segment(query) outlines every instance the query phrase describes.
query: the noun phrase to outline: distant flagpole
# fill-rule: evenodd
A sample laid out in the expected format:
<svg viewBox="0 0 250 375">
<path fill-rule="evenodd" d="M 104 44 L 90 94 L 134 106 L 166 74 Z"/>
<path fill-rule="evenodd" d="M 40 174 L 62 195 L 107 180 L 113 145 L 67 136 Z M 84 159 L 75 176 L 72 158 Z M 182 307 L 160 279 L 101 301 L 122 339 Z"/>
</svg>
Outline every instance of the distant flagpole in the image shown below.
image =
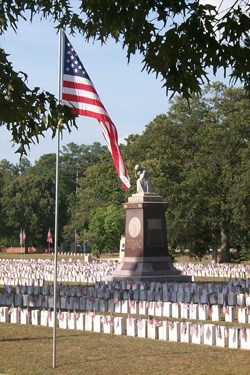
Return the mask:
<svg viewBox="0 0 250 375">
<path fill-rule="evenodd" d="M 26 234 L 24 229 L 22 233 L 22 237 L 24 248 L 24 254 L 25 252 L 25 248 Z"/>
<path fill-rule="evenodd" d="M 22 228 L 21 228 L 19 236 L 19 241 L 21 248 L 21 255 L 23 251 L 23 249 L 22 251 L 23 243 L 23 232 Z"/>
<path fill-rule="evenodd" d="M 51 233 L 50 228 L 49 228 L 47 236 L 48 248 L 49 246 L 48 250 L 49 254 L 51 249 L 50 248 L 51 244 L 53 244 L 52 234 Z"/>
<path fill-rule="evenodd" d="M 60 142 L 60 131 L 61 130 L 57 129 L 57 142 L 56 165 L 56 179 L 55 202 L 55 220 L 54 243 L 54 306 L 53 310 L 54 312 L 53 339 L 53 368 L 57 367 L 56 366 L 56 338 L 57 308 L 57 259 L 58 237 L 58 206 L 59 184 L 59 164 Z M 59 101 L 61 104 L 62 96 L 62 87 L 63 57 L 64 35 L 63 31 L 61 29 L 59 32 L 59 47 L 58 70 L 58 93 Z"/>
</svg>

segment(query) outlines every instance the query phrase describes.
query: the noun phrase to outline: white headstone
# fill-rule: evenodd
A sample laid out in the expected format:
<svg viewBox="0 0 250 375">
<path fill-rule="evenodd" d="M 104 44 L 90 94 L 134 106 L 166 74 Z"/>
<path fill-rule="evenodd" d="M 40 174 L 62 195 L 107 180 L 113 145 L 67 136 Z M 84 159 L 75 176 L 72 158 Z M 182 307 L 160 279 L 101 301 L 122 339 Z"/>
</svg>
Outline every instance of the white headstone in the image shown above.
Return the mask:
<svg viewBox="0 0 250 375">
<path fill-rule="evenodd" d="M 249 307 L 250 307 L 250 295 L 247 295 L 246 298 L 246 306 Z"/>
<path fill-rule="evenodd" d="M 217 326 L 216 329 L 216 346 L 223 347 L 227 347 L 228 345 L 228 337 L 229 333 L 228 331 L 228 327 L 224 326 Z"/>
<path fill-rule="evenodd" d="M 190 291 L 186 291 L 185 294 L 184 302 L 189 304 L 190 302 L 191 304 L 192 296 L 192 295 Z"/>
<path fill-rule="evenodd" d="M 158 328 L 158 336 L 159 340 L 167 341 L 168 339 L 168 322 L 166 321 L 162 321 L 160 326 Z"/>
<path fill-rule="evenodd" d="M 185 294 L 183 290 L 179 290 L 177 293 L 177 301 L 180 302 L 184 302 Z"/>
<path fill-rule="evenodd" d="M 189 343 L 190 341 L 190 322 L 186 322 L 184 321 L 180 323 L 180 342 Z"/>
<path fill-rule="evenodd" d="M 194 293 L 193 296 L 193 300 L 191 301 L 195 304 L 199 304 L 200 302 L 200 297 L 198 293 Z"/>
<path fill-rule="evenodd" d="M 235 313 L 234 315 L 235 308 L 232 306 L 226 306 L 225 308 L 224 306 L 225 322 L 233 322 L 235 317 L 234 318 Z"/>
<path fill-rule="evenodd" d="M 147 301 L 148 299 L 147 290 L 140 290 L 140 300 L 143 301 Z"/>
<path fill-rule="evenodd" d="M 29 295 L 28 294 L 24 294 L 22 297 L 23 301 L 23 305 L 24 307 L 28 307 L 29 305 Z"/>
<path fill-rule="evenodd" d="M 236 349 L 240 348 L 239 347 L 239 331 L 237 327 L 229 327 L 228 330 L 228 344 L 229 348 Z"/>
<path fill-rule="evenodd" d="M 162 301 L 158 301 L 156 302 L 155 303 L 155 316 L 162 317 L 163 311 L 163 303 Z"/>
<path fill-rule="evenodd" d="M 225 301 L 225 295 L 222 293 L 218 293 L 218 300 L 217 304 L 219 305 L 223 305 Z"/>
<path fill-rule="evenodd" d="M 207 320 L 208 318 L 208 306 L 206 305 L 199 305 L 198 308 L 198 319 L 201 320 Z"/>
<path fill-rule="evenodd" d="M 125 331 L 125 321 L 123 317 L 114 317 L 114 334 L 119 335 L 124 335 Z"/>
<path fill-rule="evenodd" d="M 163 317 L 172 317 L 172 303 L 170 302 L 163 302 Z"/>
<path fill-rule="evenodd" d="M 204 332 L 204 325 L 200 323 L 191 323 L 190 325 L 190 329 L 191 343 L 196 344 L 203 344 Z"/>
<path fill-rule="evenodd" d="M 16 294 L 15 297 L 15 306 L 22 306 L 23 302 L 22 304 L 22 295 L 20 294 Z"/>
<path fill-rule="evenodd" d="M 175 318 L 180 318 L 180 304 L 178 302 L 174 302 L 173 304 L 172 302 L 172 317 Z"/>
<path fill-rule="evenodd" d="M 96 332 L 101 332 L 102 328 L 102 316 L 100 315 L 95 315 L 93 319 L 93 331 Z"/>
<path fill-rule="evenodd" d="M 116 313 L 120 314 L 121 312 L 121 301 L 119 300 L 115 300 L 114 303 L 114 309 L 115 313 Z"/>
<path fill-rule="evenodd" d="M 170 292 L 168 290 L 164 290 L 163 293 L 163 302 L 170 302 L 171 300 L 170 296 Z"/>
<path fill-rule="evenodd" d="M 158 338 L 158 324 L 154 318 L 149 318 L 147 321 L 147 337 L 154 340 Z"/>
<path fill-rule="evenodd" d="M 48 322 L 48 326 L 50 327 L 54 327 L 54 311 L 47 311 Z"/>
<path fill-rule="evenodd" d="M 200 303 L 203 304 L 208 304 L 208 297 L 207 292 L 203 291 L 203 292 L 200 297 Z"/>
<path fill-rule="evenodd" d="M 91 311 L 95 310 L 93 308 L 93 299 L 91 298 L 87 298 L 86 301 L 86 311 Z"/>
<path fill-rule="evenodd" d="M 107 312 L 108 310 L 108 302 L 104 299 L 100 299 L 99 302 L 99 311 L 102 312 Z"/>
<path fill-rule="evenodd" d="M 237 315 L 238 323 L 247 323 L 247 309 L 244 307 L 238 307 L 238 311 Z"/>
<path fill-rule="evenodd" d="M 4 306 L 0 307 L 0 322 L 4 323 L 9 322 L 9 319 L 10 315 L 8 313 L 9 308 L 7 306 Z"/>
<path fill-rule="evenodd" d="M 177 292 L 175 291 L 171 291 L 171 295 L 170 299 L 171 297 L 171 302 L 177 302 Z"/>
<path fill-rule="evenodd" d="M 11 308 L 9 311 L 11 310 L 10 318 L 10 322 L 15 324 L 19 324 L 20 322 L 20 313 L 21 309 L 19 308 Z"/>
<path fill-rule="evenodd" d="M 91 313 L 87 313 L 85 316 L 85 330 L 88 331 L 93 331 L 93 318 L 95 314 Z"/>
<path fill-rule="evenodd" d="M 107 334 L 112 334 L 114 331 L 114 318 L 111 316 L 108 315 L 103 317 L 103 332 Z"/>
<path fill-rule="evenodd" d="M 131 300 L 129 302 L 129 306 L 130 314 L 138 314 L 139 308 L 139 303 L 137 301 Z"/>
<path fill-rule="evenodd" d="M 181 303 L 180 317 L 184 319 L 188 319 L 189 317 L 189 305 L 185 303 Z"/>
<path fill-rule="evenodd" d="M 139 290 L 135 290 L 133 294 L 133 300 L 135 301 L 139 301 L 140 297 L 140 291 Z"/>
<path fill-rule="evenodd" d="M 205 324 L 204 327 L 204 344 L 207 345 L 215 345 L 216 341 L 215 334 L 215 325 L 211 324 Z"/>
<path fill-rule="evenodd" d="M 22 311 L 21 309 L 20 316 L 20 323 L 23 324 L 28 324 L 29 322 L 30 313 L 28 309 L 23 309 Z"/>
<path fill-rule="evenodd" d="M 59 328 L 63 329 L 67 329 L 68 327 L 67 314 L 66 312 L 62 312 L 60 310 L 57 314 L 57 316 L 58 324 Z"/>
<path fill-rule="evenodd" d="M 233 293 L 228 293 L 227 300 L 229 301 L 227 302 L 228 306 L 235 306 L 236 304 L 236 295 Z"/>
<path fill-rule="evenodd" d="M 14 301 L 14 297 L 12 293 L 10 294 L 6 294 L 5 297 L 5 305 L 9 306 L 13 305 Z"/>
<path fill-rule="evenodd" d="M 212 305 L 211 310 L 211 317 L 212 321 L 219 321 L 221 320 L 220 316 L 221 318 L 221 306 L 217 305 Z"/>
<path fill-rule="evenodd" d="M 76 330 L 85 330 L 85 314 L 83 313 L 79 313 L 78 315 L 78 319 L 76 321 Z"/>
<path fill-rule="evenodd" d="M 122 300 L 121 303 L 121 313 L 126 314 L 130 313 L 129 312 L 129 304 L 128 300 Z"/>
<path fill-rule="evenodd" d="M 68 329 L 72 329 L 72 330 L 76 329 L 76 319 L 77 315 L 76 314 L 78 313 L 69 311 L 67 313 L 67 319 Z"/>
<path fill-rule="evenodd" d="M 237 305 L 244 307 L 246 305 L 245 294 L 241 293 L 239 294 L 237 294 Z"/>
<path fill-rule="evenodd" d="M 189 319 L 197 320 L 198 318 L 198 305 L 197 305 L 193 303 L 192 302 L 189 306 Z"/>
<path fill-rule="evenodd" d="M 250 328 L 241 328 L 239 332 L 240 346 L 241 350 L 242 349 L 250 350 Z"/>
<path fill-rule="evenodd" d="M 168 327 L 169 341 L 179 342 L 180 340 L 180 323 L 178 322 L 173 322 L 169 321 L 168 323 Z"/>
<path fill-rule="evenodd" d="M 126 320 L 126 328 L 127 336 L 133 336 L 133 337 L 137 336 L 137 319 L 131 318 L 133 317 L 128 317 Z"/>
<path fill-rule="evenodd" d="M 139 301 L 139 314 L 142 315 L 146 315 L 148 314 L 148 310 L 147 305 L 148 307 L 148 302 L 146 301 Z"/>
<path fill-rule="evenodd" d="M 137 327 L 138 337 L 142 338 L 146 338 L 147 336 L 147 320 L 145 319 L 141 319 L 141 318 L 137 320 Z"/>
</svg>

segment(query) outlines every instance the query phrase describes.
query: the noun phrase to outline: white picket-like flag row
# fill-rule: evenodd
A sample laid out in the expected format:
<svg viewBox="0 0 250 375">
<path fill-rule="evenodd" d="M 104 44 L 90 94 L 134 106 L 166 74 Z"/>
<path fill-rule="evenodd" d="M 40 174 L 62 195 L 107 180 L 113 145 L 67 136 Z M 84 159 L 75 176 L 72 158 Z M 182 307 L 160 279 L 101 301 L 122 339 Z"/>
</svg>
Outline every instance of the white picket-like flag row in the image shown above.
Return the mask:
<svg viewBox="0 0 250 375">
<path fill-rule="evenodd" d="M 62 329 L 68 329 L 98 332 L 106 334 L 127 335 L 127 336 L 174 342 L 179 342 L 222 347 L 226 347 L 234 349 L 241 349 L 250 350 L 250 328 L 246 328 L 241 326 L 229 327 L 225 325 L 199 322 L 183 321 L 160 320 L 150 316 L 146 318 L 135 318 L 130 315 L 126 318 L 122 316 L 113 316 L 108 314 L 100 315 L 93 313 L 95 312 L 84 313 L 73 311 L 59 311 L 57 313 L 56 325 Z M 0 307 L 0 322 L 16 324 L 28 324 L 54 327 L 54 312 L 49 310 L 32 310 L 6 307 Z"/>
<path fill-rule="evenodd" d="M 115 313 L 135 314 L 188 319 L 193 319 L 219 321 L 224 320 L 228 322 L 232 322 L 236 320 L 240 323 L 250 323 L 250 296 L 246 296 L 242 294 L 234 295 L 230 304 L 226 303 L 230 299 L 225 297 L 218 301 L 218 298 L 212 300 L 213 303 L 208 303 L 207 298 L 203 303 L 200 301 L 195 302 L 192 300 L 188 302 L 183 302 L 177 299 L 175 294 L 174 302 L 170 300 L 168 292 L 165 299 L 161 299 L 157 293 L 157 299 L 151 295 L 151 299 L 131 299 L 127 291 L 123 293 L 117 290 L 103 289 L 97 289 L 93 287 L 72 287 L 66 286 L 67 295 L 63 287 L 60 291 L 57 300 L 57 308 L 62 310 L 97 311 Z M 0 294 L 0 305 L 31 308 L 53 309 L 54 303 L 54 296 L 47 293 L 37 294 L 5 293 L 7 294 Z M 49 287 L 44 291 L 49 292 Z M 135 289 L 133 296 L 137 294 Z"/>
<path fill-rule="evenodd" d="M 4 284 L 15 285 L 19 284 L 36 285 L 42 285 L 46 282 L 53 282 L 54 274 L 54 261 L 46 259 L 0 259 L 0 284 Z M 98 281 L 106 280 L 110 276 L 113 271 L 117 269 L 119 262 L 115 261 L 97 261 L 85 262 L 78 258 L 67 260 L 59 260 L 57 267 L 58 269 L 57 282 L 64 282 L 94 283 Z M 178 269 L 181 270 L 184 275 L 210 277 L 239 278 L 245 279 L 250 278 L 250 264 L 207 264 L 177 263 L 173 265 Z"/>
<path fill-rule="evenodd" d="M 233 278 L 250 278 L 250 264 L 240 264 L 228 263 L 224 264 L 214 263 L 205 264 L 183 263 L 176 263 L 175 266 L 177 269 L 181 270 L 184 275 L 190 275 L 200 277 L 212 277 Z"/>
</svg>

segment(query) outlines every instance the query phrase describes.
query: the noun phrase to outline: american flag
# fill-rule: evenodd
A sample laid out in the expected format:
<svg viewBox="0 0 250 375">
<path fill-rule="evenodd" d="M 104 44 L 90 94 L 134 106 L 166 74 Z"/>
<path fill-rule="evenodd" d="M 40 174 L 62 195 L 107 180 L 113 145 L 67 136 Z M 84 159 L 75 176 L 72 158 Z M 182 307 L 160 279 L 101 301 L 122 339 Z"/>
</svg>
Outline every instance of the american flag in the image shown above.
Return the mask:
<svg viewBox="0 0 250 375">
<path fill-rule="evenodd" d="M 64 63 L 62 89 L 62 102 L 67 106 L 71 107 L 75 114 L 94 118 L 98 121 L 107 144 L 112 156 L 115 168 L 125 190 L 127 190 L 130 186 L 129 176 L 118 144 L 118 137 L 117 130 L 100 99 L 89 76 L 83 66 L 78 56 L 66 36 L 65 35 L 64 52 Z"/>
<path fill-rule="evenodd" d="M 47 242 L 52 244 L 53 242 L 52 235 L 51 234 L 50 227 L 47 235 Z"/>
</svg>

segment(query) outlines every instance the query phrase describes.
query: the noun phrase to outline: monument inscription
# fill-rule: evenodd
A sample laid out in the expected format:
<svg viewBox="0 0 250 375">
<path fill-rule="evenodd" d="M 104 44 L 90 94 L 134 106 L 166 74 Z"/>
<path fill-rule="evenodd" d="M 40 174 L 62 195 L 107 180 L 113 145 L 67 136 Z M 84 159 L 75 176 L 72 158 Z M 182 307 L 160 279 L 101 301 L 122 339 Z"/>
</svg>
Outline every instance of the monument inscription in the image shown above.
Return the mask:
<svg viewBox="0 0 250 375">
<path fill-rule="evenodd" d="M 147 245 L 150 247 L 159 246 L 163 246 L 163 235 L 162 220 L 160 219 L 148 219 Z"/>
</svg>

